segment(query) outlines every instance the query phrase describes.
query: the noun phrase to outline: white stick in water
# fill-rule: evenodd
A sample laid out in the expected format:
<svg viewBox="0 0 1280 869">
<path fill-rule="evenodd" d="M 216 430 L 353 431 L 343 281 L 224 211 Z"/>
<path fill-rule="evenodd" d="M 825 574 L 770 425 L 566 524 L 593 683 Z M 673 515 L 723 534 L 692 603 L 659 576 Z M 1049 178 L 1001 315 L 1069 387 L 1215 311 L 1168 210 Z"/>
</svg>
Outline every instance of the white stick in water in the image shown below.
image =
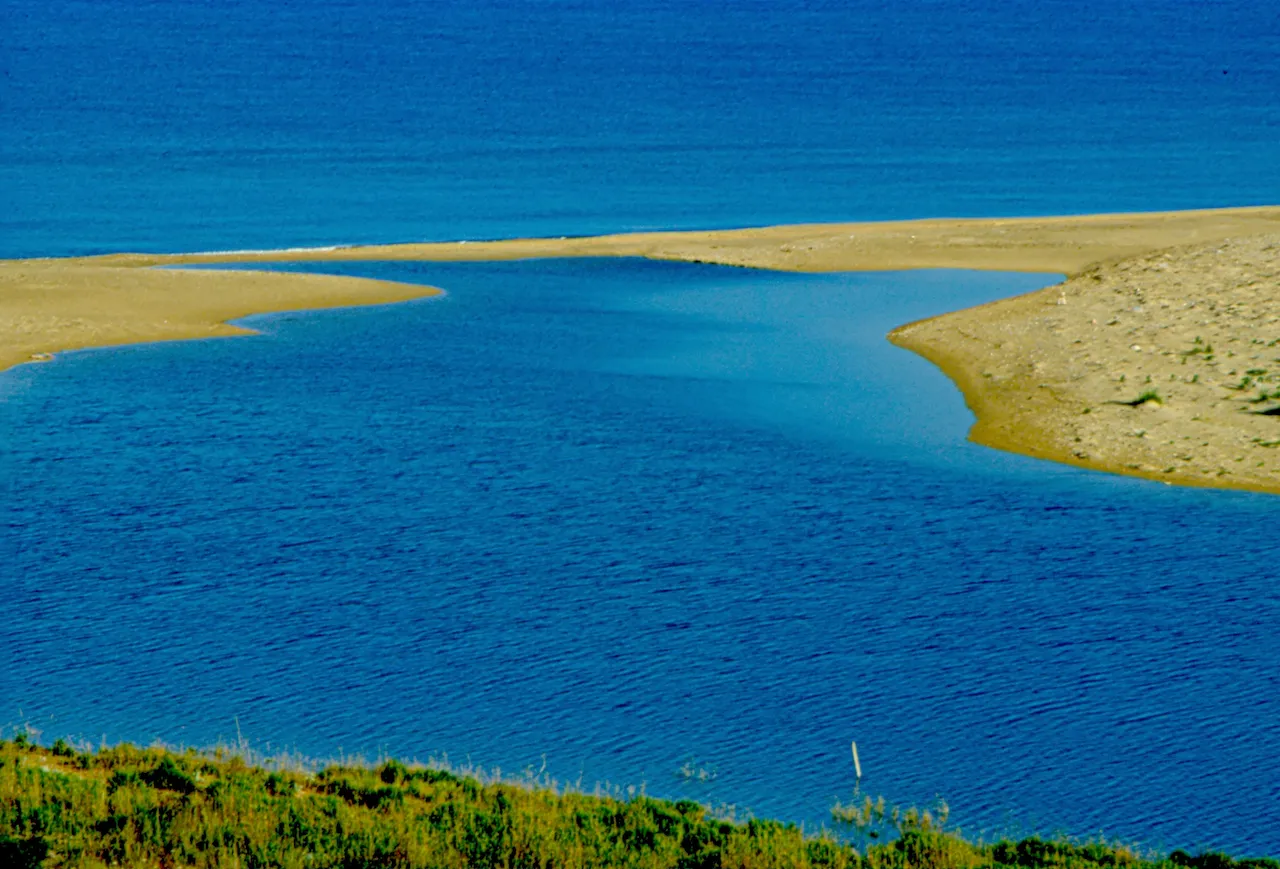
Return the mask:
<svg viewBox="0 0 1280 869">
<path fill-rule="evenodd" d="M 851 742 L 853 760 L 855 767 L 856 778 L 861 779 L 861 769 L 856 741 Z"/>
</svg>

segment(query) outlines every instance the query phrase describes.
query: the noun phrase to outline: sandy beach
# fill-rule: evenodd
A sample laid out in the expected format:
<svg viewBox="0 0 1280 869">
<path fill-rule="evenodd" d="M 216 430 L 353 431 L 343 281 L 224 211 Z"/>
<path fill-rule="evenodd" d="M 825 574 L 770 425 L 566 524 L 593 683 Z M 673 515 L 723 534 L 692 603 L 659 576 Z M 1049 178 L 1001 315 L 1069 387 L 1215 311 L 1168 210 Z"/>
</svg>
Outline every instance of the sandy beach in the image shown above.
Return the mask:
<svg viewBox="0 0 1280 869">
<path fill-rule="evenodd" d="M 147 342 L 239 335 L 250 331 L 227 322 L 253 314 L 386 303 L 427 296 L 439 292 L 428 287 L 354 278 L 254 271 L 164 270 L 99 265 L 93 261 L 36 260 L 0 262 L 0 370 L 66 350 Z"/>
<path fill-rule="evenodd" d="M 1183 212 L 1004 219 L 937 219 L 897 222 L 800 225 L 720 231 L 645 233 L 593 237 L 186 254 L 138 254 L 0 262 L 0 370 L 69 349 L 244 333 L 227 321 L 256 313 L 388 303 L 432 294 L 431 288 L 355 278 L 270 272 L 198 270 L 201 264 L 402 260 L 473 261 L 550 257 L 633 256 L 802 272 L 959 268 L 1065 274 L 1067 282 L 1041 291 L 895 329 L 891 339 L 937 363 L 960 387 L 978 418 L 970 438 L 994 447 L 1105 471 L 1148 477 L 1172 483 L 1280 491 L 1280 216 L 1280 206 Z M 182 270 L 158 270 L 153 266 L 188 266 Z"/>
<path fill-rule="evenodd" d="M 978 419 L 969 436 L 976 442 L 1037 457 L 1176 484 L 1280 491 L 1280 231 L 1268 234 L 1172 248 L 1095 266 L 1063 283 L 1034 293 L 900 327 L 889 338 L 935 362 L 958 384 Z"/>
</svg>

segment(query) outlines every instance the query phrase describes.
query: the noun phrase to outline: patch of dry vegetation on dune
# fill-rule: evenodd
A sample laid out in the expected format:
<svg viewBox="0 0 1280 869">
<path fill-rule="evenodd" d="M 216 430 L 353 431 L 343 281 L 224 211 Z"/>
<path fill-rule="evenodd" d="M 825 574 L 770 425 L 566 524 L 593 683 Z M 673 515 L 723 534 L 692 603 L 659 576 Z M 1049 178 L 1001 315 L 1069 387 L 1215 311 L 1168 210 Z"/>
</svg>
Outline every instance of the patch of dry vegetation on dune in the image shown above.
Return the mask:
<svg viewBox="0 0 1280 869">
<path fill-rule="evenodd" d="M 1035 293 L 931 319 L 896 329 L 890 338 L 936 362 L 958 382 L 979 418 L 971 437 L 985 444 L 1063 462 L 1179 484 L 1280 491 L 1280 232 L 1168 249 L 1092 267 L 1064 283 Z"/>
<path fill-rule="evenodd" d="M 618 866 L 693 869 L 720 867 L 848 867 L 852 869 L 975 869 L 979 867 L 1077 867 L 1081 869 L 1280 869 L 1280 862 L 1174 852 L 1166 859 L 1144 860 L 1124 846 L 1032 838 L 980 846 L 946 830 L 936 817 L 913 810 L 886 812 L 883 802 L 834 809 L 833 817 L 860 836 L 860 847 L 826 833 L 808 834 L 794 825 L 755 819 L 744 822 L 715 817 L 702 805 L 633 796 L 627 799 L 558 790 L 534 779 L 525 782 L 483 781 L 445 769 L 406 765 L 390 759 L 377 767 L 337 765 L 313 773 L 251 766 L 236 756 L 120 746 L 82 753 L 60 741 L 45 749 L 23 735 L 0 744 L 0 864 L 8 868 L 130 866 L 165 867 L 572 867 Z M 891 834 L 878 844 L 871 838 L 882 828 Z"/>
</svg>

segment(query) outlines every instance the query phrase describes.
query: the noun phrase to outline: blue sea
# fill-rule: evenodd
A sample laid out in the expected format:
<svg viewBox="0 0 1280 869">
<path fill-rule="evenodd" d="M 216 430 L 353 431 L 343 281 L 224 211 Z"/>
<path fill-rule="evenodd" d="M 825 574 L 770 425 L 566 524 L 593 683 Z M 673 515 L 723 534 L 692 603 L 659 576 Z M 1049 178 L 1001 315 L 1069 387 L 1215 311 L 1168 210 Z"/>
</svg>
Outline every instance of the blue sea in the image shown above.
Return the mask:
<svg viewBox="0 0 1280 869">
<path fill-rule="evenodd" d="M 1042 463 L 969 445 L 970 414 L 945 376 L 883 338 L 895 324 L 1051 284 L 1058 276 L 939 271 L 812 276 L 630 260 L 553 260 L 495 264 L 357 263 L 323 270 L 431 284 L 447 294 L 402 305 L 250 318 L 259 336 L 79 352 L 0 374 L 0 725 L 81 739 L 204 746 L 243 738 L 262 751 L 419 757 L 682 797 L 817 826 L 855 789 L 849 742 L 858 741 L 865 792 L 917 805 L 944 798 L 966 832 L 1101 834 L 1146 846 L 1280 855 L 1280 500 L 1270 496 L 1180 489 Z M 1280 203 L 1280 11 L 1270 2 L 695 2 L 288 3 L 0 0 L 0 257 L 228 249 L 940 216 L 1025 215 Z"/>
</svg>

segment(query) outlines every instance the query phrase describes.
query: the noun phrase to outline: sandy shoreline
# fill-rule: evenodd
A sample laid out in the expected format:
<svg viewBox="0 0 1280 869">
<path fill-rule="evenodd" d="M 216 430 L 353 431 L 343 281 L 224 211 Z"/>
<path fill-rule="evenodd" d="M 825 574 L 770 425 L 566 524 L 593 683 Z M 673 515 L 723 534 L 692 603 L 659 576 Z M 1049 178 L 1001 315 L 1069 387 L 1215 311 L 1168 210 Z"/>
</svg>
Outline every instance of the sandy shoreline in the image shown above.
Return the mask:
<svg viewBox="0 0 1280 869">
<path fill-rule="evenodd" d="M 0 262 L 0 370 L 66 350 L 149 342 L 240 335 L 250 331 L 227 323 L 254 314 L 387 303 L 433 295 L 440 291 L 427 287 L 366 279 L 287 273 L 198 270 L 161 270 L 97 265 L 90 261 L 41 260 Z"/>
<path fill-rule="evenodd" d="M 234 263 L 426 260 L 430 261 L 486 261 L 553 257 L 630 256 L 806 272 L 895 270 L 939 268 L 1075 273 L 1099 262 L 1143 254 L 1155 249 L 1280 230 L 1280 207 L 1034 218 L 943 218 L 889 222 L 792 225 L 708 231 L 652 232 L 574 238 L 347 246 L 279 251 L 237 251 L 185 254 L 129 254 L 51 261 L 61 263 L 124 267 Z"/>
<path fill-rule="evenodd" d="M 645 233 L 596 237 L 180 254 L 136 254 L 0 262 L 0 370 L 69 349 L 244 333 L 226 321 L 257 313 L 386 303 L 431 295 L 432 288 L 367 279 L 277 272 L 150 269 L 159 266 L 243 263 L 405 260 L 476 261 L 550 257 L 633 256 L 804 272 L 953 268 L 1064 273 L 1066 284 L 896 329 L 891 339 L 935 362 L 958 384 L 978 418 L 970 437 L 979 443 L 1076 465 L 1174 483 L 1280 491 L 1280 389 L 1280 206 L 1183 212 L 1006 219 L 939 219 L 878 223 L 820 224 L 717 231 Z M 1131 403 L 1153 390 L 1160 402 Z"/>
<path fill-rule="evenodd" d="M 1280 231 L 1163 250 L 1098 266 L 1038 292 L 900 327 L 889 339 L 926 357 L 952 376 L 978 418 L 969 438 L 990 446 L 1070 464 L 1177 484 L 1280 492 Z"/>
</svg>

